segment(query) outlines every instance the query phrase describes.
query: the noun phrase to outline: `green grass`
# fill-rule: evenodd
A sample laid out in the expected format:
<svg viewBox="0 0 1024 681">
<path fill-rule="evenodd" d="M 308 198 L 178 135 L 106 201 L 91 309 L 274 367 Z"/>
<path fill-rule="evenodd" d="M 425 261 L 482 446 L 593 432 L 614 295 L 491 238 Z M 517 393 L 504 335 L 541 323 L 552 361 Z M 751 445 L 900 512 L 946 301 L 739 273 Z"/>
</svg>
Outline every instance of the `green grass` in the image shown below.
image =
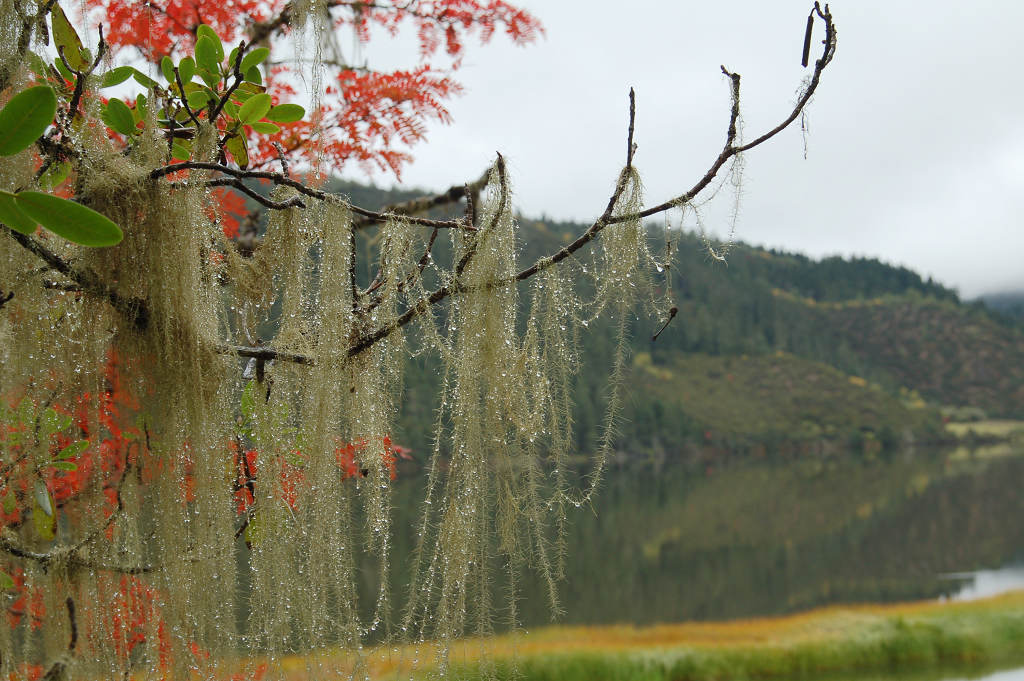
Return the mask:
<svg viewBox="0 0 1024 681">
<path fill-rule="evenodd" d="M 977 437 L 1005 439 L 1024 439 L 1024 421 L 1004 419 L 988 419 L 974 422 L 951 422 L 946 424 L 946 430 L 961 438 L 970 436 Z"/>
<path fill-rule="evenodd" d="M 642 629 L 623 627 L 554 628 L 520 636 L 517 655 L 504 654 L 503 636 L 486 645 L 495 652 L 482 673 L 476 660 L 467 660 L 455 669 L 455 678 L 471 681 L 486 678 L 529 681 L 690 681 L 742 679 L 790 679 L 897 674 L 960 673 L 1024 663 L 1024 591 L 978 602 L 832 608 L 794 616 L 719 623 L 667 625 Z"/>
</svg>

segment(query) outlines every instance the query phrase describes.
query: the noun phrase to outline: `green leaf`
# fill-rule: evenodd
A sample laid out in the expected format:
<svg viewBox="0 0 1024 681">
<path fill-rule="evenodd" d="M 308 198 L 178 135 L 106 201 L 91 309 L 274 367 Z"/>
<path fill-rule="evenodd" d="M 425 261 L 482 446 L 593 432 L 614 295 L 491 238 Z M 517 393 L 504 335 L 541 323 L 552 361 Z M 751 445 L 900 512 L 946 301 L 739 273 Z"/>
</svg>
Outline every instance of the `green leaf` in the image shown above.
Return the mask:
<svg viewBox="0 0 1024 681">
<path fill-rule="evenodd" d="M 35 74 L 48 79 L 51 75 L 47 64 L 36 52 L 29 51 L 26 55 L 27 60 L 30 68 Z"/>
<path fill-rule="evenodd" d="M 172 146 L 172 159 L 180 161 L 186 161 L 191 159 L 191 150 L 187 147 L 179 142 L 175 142 Z"/>
<path fill-rule="evenodd" d="M 4 191 L 0 191 L 0 221 L 12 229 L 26 235 L 30 236 L 34 234 L 38 223 L 32 219 L 18 208 L 15 195 Z"/>
<path fill-rule="evenodd" d="M 17 500 L 15 494 L 11 492 L 7 492 L 3 497 L 2 504 L 3 512 L 9 515 L 17 509 Z"/>
<path fill-rule="evenodd" d="M 39 179 L 39 186 L 50 191 L 64 182 L 67 178 L 71 169 L 71 164 L 66 161 L 60 162 L 52 163 Z"/>
<path fill-rule="evenodd" d="M 246 419 L 251 419 L 255 412 L 256 401 L 255 394 L 255 380 L 251 380 L 246 383 L 242 393 L 240 407 L 242 416 Z"/>
<path fill-rule="evenodd" d="M 246 81 L 251 82 L 257 84 L 262 84 L 262 76 L 258 66 L 253 66 L 243 73 Z"/>
<path fill-rule="evenodd" d="M 271 108 L 272 100 L 270 94 L 262 93 L 253 96 L 240 107 L 238 115 L 238 120 L 243 124 L 250 124 L 263 118 Z"/>
<path fill-rule="evenodd" d="M 191 82 L 196 72 L 196 61 L 191 57 L 186 57 L 181 60 L 178 67 L 181 80 L 184 85 L 186 85 Z"/>
<path fill-rule="evenodd" d="M 244 169 L 248 166 L 249 160 L 247 149 L 247 143 L 244 135 L 238 134 L 229 138 L 225 145 L 226 148 L 240 168 Z"/>
<path fill-rule="evenodd" d="M 198 90 L 187 94 L 187 101 L 190 108 L 194 111 L 205 108 L 214 97 L 214 96 L 209 90 Z"/>
<path fill-rule="evenodd" d="M 77 471 L 77 464 L 69 461 L 54 461 L 49 464 L 50 468 L 51 467 L 58 470 L 69 471 Z"/>
<path fill-rule="evenodd" d="M 164 56 L 161 60 L 160 65 L 161 71 L 165 79 L 170 83 L 174 83 L 176 80 L 174 72 L 174 61 L 168 56 Z"/>
<path fill-rule="evenodd" d="M 244 56 L 240 65 L 240 71 L 243 73 L 247 73 L 250 68 L 258 65 L 264 61 L 269 56 L 270 52 L 269 48 L 263 47 L 254 49 Z"/>
<path fill-rule="evenodd" d="M 68 81 L 75 81 L 76 77 L 64 64 L 64 63 L 61 59 L 57 58 L 54 62 L 54 66 L 63 78 Z"/>
<path fill-rule="evenodd" d="M 298 121 L 302 119 L 305 113 L 304 107 L 296 104 L 287 103 L 275 106 L 270 109 L 265 116 L 268 120 L 281 123 L 285 123 Z"/>
<path fill-rule="evenodd" d="M 5 590 L 13 589 L 16 585 L 12 577 L 5 572 L 0 571 L 0 589 Z"/>
<path fill-rule="evenodd" d="M 117 85 L 132 77 L 134 69 L 129 66 L 122 66 L 112 69 L 104 74 L 100 87 L 104 88 Z"/>
<path fill-rule="evenodd" d="M 40 419 L 40 425 L 43 437 L 45 438 L 59 431 L 58 427 L 60 422 L 60 418 L 58 412 L 51 407 L 47 407 L 44 411 Z"/>
<path fill-rule="evenodd" d="M 48 126 L 53 122 L 57 105 L 56 95 L 51 87 L 43 85 L 29 88 L 15 95 L 0 112 L 0 156 L 9 156 L 20 152 L 32 145 L 45 131 Z"/>
<path fill-rule="evenodd" d="M 71 68 L 77 71 L 86 71 L 90 65 L 83 54 L 83 43 L 59 4 L 55 2 L 50 10 L 51 17 L 52 31 L 55 44 L 58 50 L 63 50 L 64 56 Z"/>
<path fill-rule="evenodd" d="M 243 81 L 238 86 L 235 91 L 236 96 L 239 92 L 244 92 L 250 94 L 257 94 L 266 92 L 266 87 L 260 84 L 254 83 L 250 81 Z"/>
<path fill-rule="evenodd" d="M 45 515 L 52 517 L 54 512 L 52 500 L 49 491 L 44 482 L 40 480 L 36 480 L 33 489 L 35 502 Z"/>
<path fill-rule="evenodd" d="M 18 419 L 22 425 L 34 428 L 36 417 L 36 412 L 35 403 L 29 398 L 25 397 L 18 403 Z"/>
<path fill-rule="evenodd" d="M 38 503 L 33 508 L 32 517 L 33 515 L 33 524 L 39 537 L 46 541 L 51 541 L 55 538 L 56 532 L 56 518 L 52 513 L 52 505 L 50 514 L 45 513 Z"/>
<path fill-rule="evenodd" d="M 216 89 L 220 81 L 220 76 L 215 73 L 200 66 L 198 73 L 204 83 L 212 89 Z"/>
<path fill-rule="evenodd" d="M 144 120 L 148 114 L 148 105 L 147 98 L 141 92 L 136 98 L 135 106 L 132 110 L 133 119 L 138 123 Z"/>
<path fill-rule="evenodd" d="M 256 121 L 251 124 L 252 129 L 257 133 L 266 134 L 273 134 L 280 132 L 281 128 L 275 124 L 263 121 Z"/>
<path fill-rule="evenodd" d="M 90 440 L 77 440 L 61 450 L 56 454 L 55 458 L 59 460 L 65 460 L 77 457 L 88 448 L 90 444 Z"/>
<path fill-rule="evenodd" d="M 239 116 L 239 108 L 237 104 L 231 101 L 229 101 L 224 104 L 223 111 L 229 118 L 237 120 Z"/>
<path fill-rule="evenodd" d="M 27 215 L 37 221 L 44 227 L 68 240 L 85 246 L 98 247 L 115 245 L 123 239 L 123 234 L 120 228 L 106 217 L 86 206 L 55 196 L 38 192 L 27 191 L 16 194 L 17 207 Z"/>
<path fill-rule="evenodd" d="M 130 136 L 136 133 L 136 124 L 131 109 L 121 100 L 117 98 L 113 98 L 108 101 L 101 114 L 102 121 L 108 126 L 121 134 Z"/>
<path fill-rule="evenodd" d="M 196 28 L 197 39 L 208 38 L 213 45 L 215 51 L 216 61 L 218 64 L 224 60 L 224 52 L 223 45 L 220 38 L 214 29 L 207 25 L 202 24 Z"/>
<path fill-rule="evenodd" d="M 196 63 L 200 70 L 204 70 L 212 74 L 219 74 L 219 69 L 220 61 L 217 57 L 216 46 L 210 38 L 203 36 L 196 41 L 195 54 Z"/>
<path fill-rule="evenodd" d="M 244 533 L 244 538 L 247 543 L 258 546 L 262 540 L 265 534 L 265 521 L 264 514 L 260 508 L 258 508 L 251 513 Z"/>
<path fill-rule="evenodd" d="M 133 71 L 132 75 L 136 82 L 148 89 L 154 89 L 158 88 L 158 83 L 147 75 L 134 67 L 130 67 Z"/>
</svg>

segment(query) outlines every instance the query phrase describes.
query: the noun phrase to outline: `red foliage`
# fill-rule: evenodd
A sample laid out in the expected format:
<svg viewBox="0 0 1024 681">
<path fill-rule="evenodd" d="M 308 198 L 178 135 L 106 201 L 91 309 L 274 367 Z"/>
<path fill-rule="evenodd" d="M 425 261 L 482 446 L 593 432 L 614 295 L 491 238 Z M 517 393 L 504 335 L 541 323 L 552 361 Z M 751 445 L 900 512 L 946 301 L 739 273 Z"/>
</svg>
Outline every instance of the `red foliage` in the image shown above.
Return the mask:
<svg viewBox="0 0 1024 681">
<path fill-rule="evenodd" d="M 240 219 L 248 214 L 245 199 L 237 192 L 224 187 L 214 187 L 211 192 L 211 199 L 217 203 L 220 220 L 220 225 L 225 235 L 229 238 L 237 238 L 240 227 Z M 213 220 L 215 216 L 211 214 L 209 219 Z"/>
<path fill-rule="evenodd" d="M 369 43 L 374 25 L 394 36 L 403 24 L 412 24 L 419 39 L 419 64 L 411 68 L 385 72 L 354 70 L 341 64 L 328 84 L 320 112 L 304 121 L 282 125 L 279 133 L 250 140 L 250 159 L 253 166 L 266 165 L 278 157 L 272 142 L 279 142 L 287 151 L 313 165 L 320 156 L 335 170 L 353 161 L 366 170 L 389 170 L 399 176 L 402 166 L 412 158 L 404 148 L 423 140 L 427 121 L 451 122 L 444 101 L 461 92 L 461 85 L 447 74 L 460 66 L 467 38 L 475 34 L 484 44 L 500 29 L 516 44 L 532 43 L 544 30 L 535 16 L 502 0 L 420 0 L 367 3 L 354 0 L 331 0 L 328 4 L 335 29 L 350 28 L 361 43 Z M 104 25 L 106 38 L 115 48 L 134 47 L 152 62 L 167 54 L 180 55 L 193 50 L 195 27 L 204 23 L 212 27 L 228 46 L 247 38 L 260 23 L 276 26 L 275 19 L 291 11 L 284 0 L 86 0 Z M 277 96 L 295 93 L 290 67 L 276 64 L 265 77 L 269 92 Z M 451 59 L 448 70 L 432 64 L 431 59 L 442 50 Z M 271 32 L 270 41 L 279 40 L 291 30 L 286 23 L 281 31 Z M 315 128 L 321 135 L 316 147 L 309 143 Z"/>
</svg>

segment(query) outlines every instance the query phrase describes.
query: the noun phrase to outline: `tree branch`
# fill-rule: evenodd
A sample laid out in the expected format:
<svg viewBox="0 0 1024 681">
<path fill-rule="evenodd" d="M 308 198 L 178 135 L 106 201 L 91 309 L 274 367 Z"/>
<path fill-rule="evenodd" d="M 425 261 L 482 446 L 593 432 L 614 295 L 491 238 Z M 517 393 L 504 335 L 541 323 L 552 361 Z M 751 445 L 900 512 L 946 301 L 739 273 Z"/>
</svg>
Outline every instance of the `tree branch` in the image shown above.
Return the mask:
<svg viewBox="0 0 1024 681">
<path fill-rule="evenodd" d="M 154 180 L 182 170 L 194 169 L 216 171 L 240 180 L 249 178 L 269 180 L 275 184 L 292 187 L 304 195 L 321 200 L 327 200 L 331 197 L 329 193 L 309 187 L 291 178 L 277 172 L 238 169 L 219 163 L 192 161 L 185 161 L 164 166 L 150 172 L 149 177 Z M 476 229 L 457 220 L 449 220 L 445 221 L 414 217 L 406 217 L 407 221 L 414 224 L 430 227 L 462 229 L 472 231 Z M 373 211 L 350 204 L 350 210 L 354 213 L 368 219 L 369 223 L 384 223 L 389 217 L 389 213 Z M 211 183 L 228 184 L 219 178 L 207 181 L 213 187 Z"/>
<path fill-rule="evenodd" d="M 47 263 L 51 268 L 66 276 L 80 286 L 82 290 L 107 301 L 127 320 L 142 331 L 148 326 L 149 314 L 143 301 L 136 299 L 127 299 L 105 285 L 95 273 L 77 269 L 37 240 L 31 237 L 11 229 L 5 225 L 0 225 L 15 241 Z"/>
<path fill-rule="evenodd" d="M 490 169 L 488 168 L 479 178 L 468 184 L 454 185 L 445 191 L 435 195 L 419 197 L 400 203 L 389 205 L 380 210 L 384 214 L 411 215 L 424 212 L 436 207 L 453 203 L 465 197 L 469 200 L 470 193 L 478 193 L 486 184 Z M 354 222 L 354 229 L 360 229 L 376 223 L 376 220 L 364 219 Z"/>
</svg>

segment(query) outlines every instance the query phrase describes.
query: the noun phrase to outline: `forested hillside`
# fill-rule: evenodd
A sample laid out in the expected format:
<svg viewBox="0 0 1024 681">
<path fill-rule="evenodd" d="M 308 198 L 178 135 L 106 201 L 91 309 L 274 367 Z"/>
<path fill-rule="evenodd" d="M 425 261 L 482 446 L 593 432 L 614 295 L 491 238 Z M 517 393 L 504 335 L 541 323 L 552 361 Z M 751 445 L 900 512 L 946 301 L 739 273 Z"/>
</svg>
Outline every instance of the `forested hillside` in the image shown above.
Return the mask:
<svg viewBox="0 0 1024 681">
<path fill-rule="evenodd" d="M 755 455 L 837 451 L 849 447 L 871 454 L 889 451 L 912 442 L 942 437 L 939 407 L 976 407 L 991 416 L 1024 418 L 1024 333 L 1011 317 L 959 300 L 955 292 L 908 269 L 865 258 L 813 260 L 801 255 L 737 244 L 725 265 L 709 256 L 699 237 L 673 232 L 674 267 L 673 292 L 680 313 L 655 342 L 650 339 L 662 322 L 639 309 L 631 325 L 631 356 L 624 416 L 616 446 L 621 460 L 684 458 L 695 462 L 737 451 Z M 581 342 L 583 372 L 579 374 L 575 414 L 578 451 L 584 457 L 596 447 L 606 395 L 606 372 L 592 369 L 609 365 L 614 333 L 598 318 Z M 410 361 L 398 438 L 424 456 L 429 446 L 437 372 L 429 358 Z M 585 227 L 577 224 L 520 218 L 521 258 L 525 264 L 569 241 Z M 347 193 L 362 206 L 378 207 L 416 197 L 418 192 L 389 192 L 338 180 L 332 188 Z M 665 234 L 651 233 L 651 250 L 664 249 Z M 372 235 L 361 237 L 360 248 L 373 248 Z"/>
</svg>

